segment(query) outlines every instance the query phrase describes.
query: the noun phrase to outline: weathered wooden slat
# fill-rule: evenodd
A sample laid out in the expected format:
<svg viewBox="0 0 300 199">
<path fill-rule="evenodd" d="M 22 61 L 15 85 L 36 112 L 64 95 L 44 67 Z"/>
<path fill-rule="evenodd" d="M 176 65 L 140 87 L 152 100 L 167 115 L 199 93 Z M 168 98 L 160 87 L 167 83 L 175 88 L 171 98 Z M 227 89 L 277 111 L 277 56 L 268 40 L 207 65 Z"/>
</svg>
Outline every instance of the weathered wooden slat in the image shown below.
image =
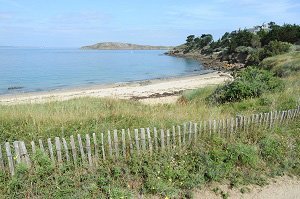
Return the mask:
<svg viewBox="0 0 300 199">
<path fill-rule="evenodd" d="M 112 151 L 112 147 L 111 134 L 109 129 L 108 132 L 108 141 L 109 155 L 111 159 L 113 155 Z"/>
<path fill-rule="evenodd" d="M 158 144 L 158 136 L 156 127 L 155 126 L 153 131 L 154 135 L 154 138 L 155 150 L 158 151 L 158 147 L 159 149 Z"/>
<path fill-rule="evenodd" d="M 221 136 L 222 128 L 222 120 L 218 120 L 217 124 L 218 123 L 217 127 L 218 125 L 217 131 L 219 135 L 220 136 Z"/>
<path fill-rule="evenodd" d="M 187 126 L 185 122 L 183 125 L 183 141 L 182 139 L 184 146 L 186 141 L 186 140 Z"/>
<path fill-rule="evenodd" d="M 213 121 L 209 120 L 209 134 L 211 137 L 212 133 L 212 122 Z"/>
<path fill-rule="evenodd" d="M 150 128 L 147 128 L 147 136 L 148 138 L 149 150 L 151 156 L 152 154 L 153 149 L 151 136 Z"/>
<path fill-rule="evenodd" d="M 189 128 L 188 135 L 188 139 L 189 145 L 191 143 L 192 133 L 192 125 L 193 127 L 192 122 L 189 122 Z"/>
<path fill-rule="evenodd" d="M 117 159 L 119 156 L 119 146 L 118 131 L 116 130 L 114 130 L 114 141 L 115 155 Z"/>
<path fill-rule="evenodd" d="M 235 119 L 235 128 L 234 132 L 237 134 L 239 132 L 238 127 L 239 129 L 239 119 L 237 116 Z"/>
<path fill-rule="evenodd" d="M 204 121 L 203 124 L 203 136 L 206 135 L 207 131 L 207 121 Z"/>
<path fill-rule="evenodd" d="M 130 149 L 130 153 L 132 156 L 133 152 L 133 145 L 131 137 L 130 129 L 128 129 L 127 132 L 129 144 Z"/>
<path fill-rule="evenodd" d="M 50 155 L 51 160 L 55 163 L 54 155 L 53 150 L 53 146 L 51 140 L 51 138 L 49 138 L 47 139 L 48 145 L 48 147 Z"/>
<path fill-rule="evenodd" d="M 78 143 L 79 147 L 79 149 L 81 156 L 82 162 L 85 163 L 86 162 L 86 158 L 84 150 L 82 141 L 81 136 L 80 134 L 77 134 Z"/>
<path fill-rule="evenodd" d="M 36 153 L 36 149 L 35 142 L 33 141 L 31 141 L 31 144 L 32 154 L 35 154 Z"/>
<path fill-rule="evenodd" d="M 24 157 L 25 161 L 25 163 L 29 168 L 31 165 L 31 161 L 29 157 L 29 155 L 27 151 L 26 146 L 24 142 L 25 141 L 21 141 L 18 143 L 20 143 L 19 147 L 21 148 L 21 156 Z"/>
<path fill-rule="evenodd" d="M 146 151 L 146 144 L 145 129 L 143 128 L 140 129 L 141 133 L 141 143 L 143 151 Z"/>
<path fill-rule="evenodd" d="M 213 132 L 214 136 L 216 133 L 217 125 L 216 120 L 213 120 Z"/>
<path fill-rule="evenodd" d="M 161 130 L 161 150 L 163 151 L 165 149 L 165 145 L 164 138 L 165 140 L 164 131 L 162 128 Z"/>
<path fill-rule="evenodd" d="M 178 136 L 178 144 L 181 149 L 181 126 L 179 125 L 177 126 Z"/>
<path fill-rule="evenodd" d="M 139 138 L 139 134 L 138 136 L 139 132 L 138 134 L 138 129 L 136 129 L 134 130 L 135 136 L 135 140 L 137 152 L 137 154 L 140 154 L 140 149 Z"/>
<path fill-rule="evenodd" d="M 86 134 L 86 149 L 87 153 L 88 161 L 89 166 L 91 167 L 93 166 L 91 149 L 90 135 L 88 134 Z"/>
<path fill-rule="evenodd" d="M 19 141 L 14 141 L 13 143 L 15 155 L 16 160 L 17 164 L 21 163 L 21 157 L 19 145 Z"/>
<path fill-rule="evenodd" d="M 62 138 L 63 145 L 64 149 L 67 162 L 70 162 L 70 159 L 68 146 L 66 141 L 65 138 Z"/>
<path fill-rule="evenodd" d="M 70 142 L 72 153 L 73 160 L 75 165 L 77 164 L 77 154 L 75 142 L 74 137 L 72 134 L 70 137 Z"/>
<path fill-rule="evenodd" d="M 44 144 L 43 146 L 43 142 L 40 138 L 39 141 L 40 150 L 45 153 Z"/>
<path fill-rule="evenodd" d="M 10 144 L 11 143 L 7 142 L 5 144 L 6 152 L 8 160 L 8 162 L 10 173 L 12 176 L 15 174 L 14 163 L 13 164 L 13 159 L 11 151 Z"/>
<path fill-rule="evenodd" d="M 165 138 L 167 138 L 166 141 L 166 147 L 169 149 L 171 147 L 170 144 L 170 131 L 168 128 L 166 132 L 167 137 Z"/>
<path fill-rule="evenodd" d="M 61 146 L 60 138 L 59 137 L 55 137 L 55 145 L 57 153 L 57 156 L 58 164 L 61 164 L 62 163 L 62 159 Z"/>
<path fill-rule="evenodd" d="M 175 126 L 172 126 L 172 134 L 173 142 L 173 146 L 176 146 L 176 133 Z"/>
<path fill-rule="evenodd" d="M 104 143 L 104 135 L 105 134 L 101 133 L 101 142 L 102 156 L 103 160 L 106 160 L 105 148 Z"/>
<path fill-rule="evenodd" d="M 124 158 L 126 158 L 126 140 L 125 129 L 122 129 L 121 133 L 122 135 L 122 153 Z"/>
<path fill-rule="evenodd" d="M 194 123 L 194 143 L 196 143 L 197 139 L 198 132 L 198 128 L 197 123 Z"/>
<path fill-rule="evenodd" d="M 93 133 L 92 136 L 93 136 L 94 150 L 94 156 L 93 161 L 96 166 L 98 166 L 99 156 L 99 148 L 97 140 L 96 133 Z"/>
<path fill-rule="evenodd" d="M 2 147 L 0 143 L 0 168 L 3 172 L 4 168 L 4 162 L 3 158 Z"/>
<path fill-rule="evenodd" d="M 230 136 L 233 135 L 234 131 L 234 120 L 235 122 L 234 118 L 231 118 L 230 123 Z"/>
</svg>

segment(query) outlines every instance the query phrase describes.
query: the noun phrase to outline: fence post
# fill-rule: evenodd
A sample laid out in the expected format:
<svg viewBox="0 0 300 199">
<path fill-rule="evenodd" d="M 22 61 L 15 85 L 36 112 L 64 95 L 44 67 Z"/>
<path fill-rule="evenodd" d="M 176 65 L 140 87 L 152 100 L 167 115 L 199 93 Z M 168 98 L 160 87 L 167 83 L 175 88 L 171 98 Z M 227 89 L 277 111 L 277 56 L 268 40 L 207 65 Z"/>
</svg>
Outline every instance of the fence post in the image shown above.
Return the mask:
<svg viewBox="0 0 300 199">
<path fill-rule="evenodd" d="M 135 134 L 135 140 L 137 152 L 138 156 L 140 153 L 140 149 L 139 140 L 138 129 L 136 129 L 134 130 Z"/>
<path fill-rule="evenodd" d="M 166 146 L 169 150 L 170 148 L 170 131 L 171 130 L 167 129 L 166 133 L 167 135 Z"/>
<path fill-rule="evenodd" d="M 118 131 L 116 130 L 114 130 L 114 139 L 115 153 L 117 159 L 119 156 L 119 148 L 118 141 L 119 143 L 118 138 Z"/>
<path fill-rule="evenodd" d="M 21 163 L 21 157 L 19 145 L 19 141 L 14 141 L 13 144 L 15 153 L 16 159 L 17 164 Z"/>
<path fill-rule="evenodd" d="M 181 147 L 181 129 L 180 125 L 177 126 L 178 132 L 178 142 L 180 149 Z"/>
<path fill-rule="evenodd" d="M 192 122 L 189 122 L 189 139 L 188 137 L 189 141 L 188 139 L 190 145 L 191 142 L 192 130 Z"/>
<path fill-rule="evenodd" d="M 81 136 L 80 134 L 77 135 L 78 139 L 79 147 L 82 160 L 83 163 L 85 163 L 86 159 L 83 147 Z"/>
<path fill-rule="evenodd" d="M 12 156 L 9 142 L 6 142 L 5 144 L 6 152 L 8 160 L 9 167 L 11 175 L 13 176 L 15 174 L 14 167 L 13 158 Z"/>
<path fill-rule="evenodd" d="M 124 158 L 126 158 L 126 142 L 125 138 L 126 140 L 125 135 L 125 129 L 122 129 L 121 133 L 122 135 L 122 153 Z"/>
<path fill-rule="evenodd" d="M 140 129 L 141 133 L 141 140 L 142 150 L 145 151 L 146 151 L 146 144 L 145 129 L 143 128 Z"/>
<path fill-rule="evenodd" d="M 130 145 L 130 153 L 132 156 L 133 152 L 133 146 L 131 136 L 129 128 L 127 131 L 129 143 Z"/>
<path fill-rule="evenodd" d="M 21 152 L 23 157 L 24 157 L 26 165 L 29 167 L 31 166 L 31 162 L 26 148 L 24 141 L 19 142 L 20 144 Z"/>
<path fill-rule="evenodd" d="M 97 142 L 96 133 L 93 133 L 93 137 L 94 147 L 94 162 L 97 167 L 99 159 L 99 154 L 98 147 L 99 147 Z"/>
<path fill-rule="evenodd" d="M 101 133 L 101 144 L 102 154 L 103 160 L 106 160 L 105 150 L 104 141 L 104 135 L 105 134 Z"/>
<path fill-rule="evenodd" d="M 175 126 L 172 126 L 172 132 L 173 142 L 173 146 L 176 146 L 176 135 Z"/>
<path fill-rule="evenodd" d="M 32 154 L 35 154 L 36 153 L 36 149 L 35 142 L 33 141 L 31 141 L 31 144 Z"/>
<path fill-rule="evenodd" d="M 217 120 L 213 120 L 213 133 L 215 136 L 217 127 L 216 121 Z"/>
<path fill-rule="evenodd" d="M 161 129 L 161 146 L 162 152 L 165 148 L 164 139 L 164 131 L 165 130 Z"/>
<path fill-rule="evenodd" d="M 61 164 L 62 162 L 61 146 L 61 145 L 59 137 L 55 137 L 55 145 L 57 153 L 58 164 Z"/>
<path fill-rule="evenodd" d="M 158 151 L 158 139 L 157 130 L 154 126 L 154 132 L 153 130 L 154 134 L 154 140 L 155 146 L 155 150 Z"/>
<path fill-rule="evenodd" d="M 90 167 L 94 166 L 92 164 L 91 149 L 90 138 L 89 134 L 86 134 L 86 146 L 87 154 L 89 165 Z"/>
<path fill-rule="evenodd" d="M 43 145 L 43 141 L 40 139 L 39 138 L 39 143 L 40 149 L 44 154 L 45 152 L 45 150 Z"/>
<path fill-rule="evenodd" d="M 185 144 L 186 139 L 184 138 L 186 138 L 187 126 L 185 122 L 183 125 L 183 142 L 184 146 Z"/>
<path fill-rule="evenodd" d="M 194 143 L 198 142 L 197 141 L 197 133 L 198 135 L 197 123 L 194 123 Z"/>
<path fill-rule="evenodd" d="M 76 165 L 77 161 L 77 155 L 75 143 L 73 135 L 70 136 L 70 141 L 72 153 L 73 161 L 74 161 L 74 165 Z"/>
<path fill-rule="evenodd" d="M 150 128 L 147 128 L 147 132 L 149 147 L 150 155 L 152 155 L 153 148 L 152 145 L 151 135 Z"/>
<path fill-rule="evenodd" d="M 51 142 L 51 138 L 49 138 L 47 139 L 49 152 L 50 153 L 50 157 L 53 163 L 55 163 L 54 155 L 53 151 L 53 147 Z"/>
<path fill-rule="evenodd" d="M 209 120 L 209 135 L 212 136 L 212 122 L 213 121 Z"/>
<path fill-rule="evenodd" d="M 0 145 L 0 166 L 1 170 L 4 170 L 4 163 L 3 159 L 2 148 L 1 143 Z"/>
<path fill-rule="evenodd" d="M 111 137 L 110 130 L 108 130 L 108 139 L 109 151 L 109 155 L 111 159 L 112 157 L 112 146 Z"/>
<path fill-rule="evenodd" d="M 67 162 L 70 162 L 70 158 L 69 153 L 68 146 L 66 141 L 65 138 L 62 138 L 64 148 Z"/>
</svg>

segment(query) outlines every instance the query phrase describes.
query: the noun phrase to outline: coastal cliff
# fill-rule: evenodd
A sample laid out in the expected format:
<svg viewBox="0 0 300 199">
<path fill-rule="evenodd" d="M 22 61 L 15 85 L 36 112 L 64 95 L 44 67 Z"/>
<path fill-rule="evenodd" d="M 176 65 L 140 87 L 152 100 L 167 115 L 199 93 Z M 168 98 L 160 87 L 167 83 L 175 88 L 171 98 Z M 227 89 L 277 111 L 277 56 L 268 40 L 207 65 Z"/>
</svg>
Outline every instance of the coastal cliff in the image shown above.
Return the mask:
<svg viewBox="0 0 300 199">
<path fill-rule="evenodd" d="M 173 48 L 174 47 L 168 46 L 158 46 L 142 45 L 126 43 L 112 42 L 104 42 L 102 43 L 98 43 L 93 45 L 85 46 L 81 47 L 81 49 L 86 50 L 169 50 Z"/>
</svg>

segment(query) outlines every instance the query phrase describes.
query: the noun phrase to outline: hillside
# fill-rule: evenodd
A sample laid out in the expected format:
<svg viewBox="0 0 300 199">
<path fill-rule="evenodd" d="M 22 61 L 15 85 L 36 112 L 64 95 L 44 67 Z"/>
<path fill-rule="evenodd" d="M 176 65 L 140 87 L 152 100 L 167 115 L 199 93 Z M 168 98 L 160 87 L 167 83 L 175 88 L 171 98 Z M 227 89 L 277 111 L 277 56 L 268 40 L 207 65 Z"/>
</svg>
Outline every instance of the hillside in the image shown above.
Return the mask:
<svg viewBox="0 0 300 199">
<path fill-rule="evenodd" d="M 176 47 L 167 53 L 168 55 L 184 57 L 190 57 L 199 60 L 204 65 L 211 68 L 220 69 L 237 69 L 249 66 L 258 65 L 266 58 L 297 50 L 298 49 L 297 45 L 300 40 L 300 26 L 295 24 L 277 25 L 273 22 L 259 26 L 255 26 L 254 28 L 234 30 L 231 33 L 227 32 L 218 40 L 214 40 L 212 34 L 202 34 L 201 36 L 189 35 L 184 44 Z"/>
<path fill-rule="evenodd" d="M 81 49 L 86 50 L 169 50 L 174 47 L 168 46 L 159 46 L 141 45 L 127 43 L 113 42 L 104 42 L 102 43 L 98 43 L 93 45 L 85 46 L 81 47 Z"/>
</svg>

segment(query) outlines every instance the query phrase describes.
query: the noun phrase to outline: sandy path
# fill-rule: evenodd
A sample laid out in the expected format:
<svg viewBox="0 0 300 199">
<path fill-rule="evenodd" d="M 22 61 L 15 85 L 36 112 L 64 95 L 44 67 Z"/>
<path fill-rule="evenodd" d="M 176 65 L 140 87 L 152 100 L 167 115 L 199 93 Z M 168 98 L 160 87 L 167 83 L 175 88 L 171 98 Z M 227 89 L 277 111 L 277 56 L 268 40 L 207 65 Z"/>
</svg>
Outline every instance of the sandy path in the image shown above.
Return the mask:
<svg viewBox="0 0 300 199">
<path fill-rule="evenodd" d="M 38 92 L 21 94 L 11 95 L 4 95 L 0 96 L 0 105 L 6 105 L 26 103 L 41 103 L 53 101 L 60 101 L 83 97 L 106 97 L 124 99 L 133 99 L 131 98 L 139 99 L 145 103 L 171 103 L 177 100 L 176 94 L 185 90 L 204 87 L 210 85 L 214 85 L 223 83 L 231 78 L 229 74 L 218 72 L 194 76 L 173 78 L 158 80 L 151 80 L 140 82 L 109 85 L 103 86 L 103 85 L 65 90 L 44 92 Z M 154 99 L 158 97 L 161 99 Z M 167 97 L 161 97 L 163 96 L 169 96 Z M 151 101 L 152 97 L 154 100 Z"/>
<path fill-rule="evenodd" d="M 218 199 L 222 198 L 219 193 L 217 196 L 212 190 L 215 187 L 219 187 L 223 191 L 229 193 L 229 198 L 238 199 L 300 199 L 300 180 L 295 178 L 285 176 L 283 177 L 279 177 L 275 179 L 268 185 L 264 187 L 256 186 L 251 186 L 247 187 L 252 191 L 242 194 L 239 189 L 228 189 L 228 187 L 223 185 L 221 186 L 213 186 L 209 188 L 195 192 L 195 198 L 200 199 Z"/>
</svg>

